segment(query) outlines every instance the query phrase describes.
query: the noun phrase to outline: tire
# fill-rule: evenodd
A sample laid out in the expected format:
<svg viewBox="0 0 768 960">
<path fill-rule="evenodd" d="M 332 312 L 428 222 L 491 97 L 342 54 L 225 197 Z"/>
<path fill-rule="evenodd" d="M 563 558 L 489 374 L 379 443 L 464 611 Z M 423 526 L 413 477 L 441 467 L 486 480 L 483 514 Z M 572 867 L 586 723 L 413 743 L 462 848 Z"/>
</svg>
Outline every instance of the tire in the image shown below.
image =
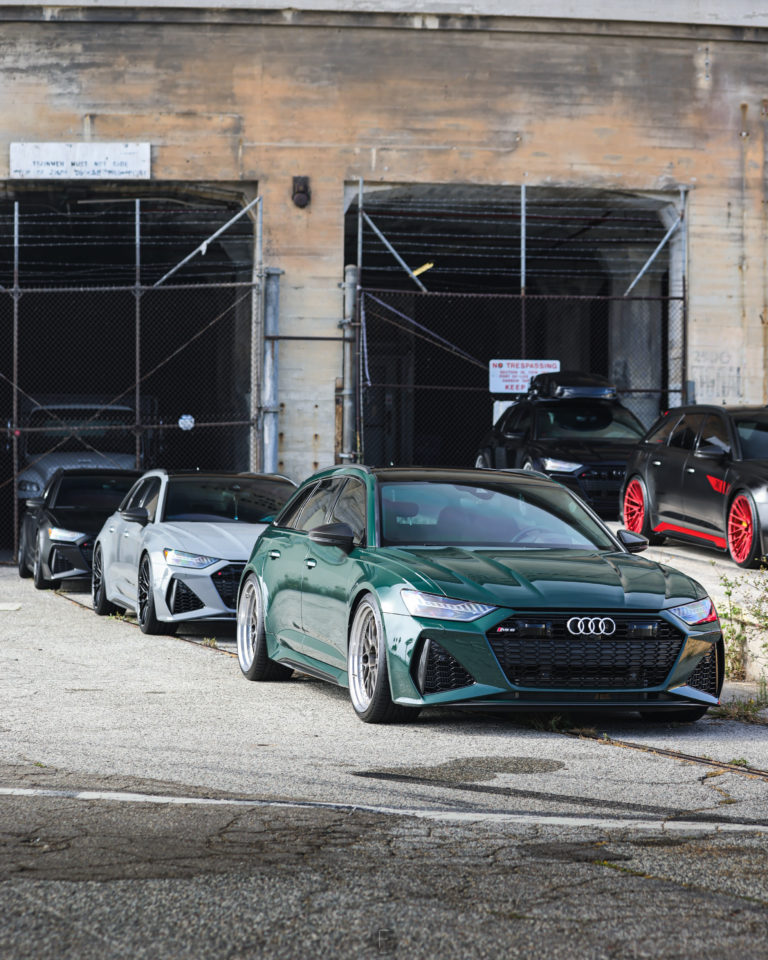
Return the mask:
<svg viewBox="0 0 768 960">
<path fill-rule="evenodd" d="M 94 550 L 92 565 L 91 592 L 94 612 L 99 616 L 104 616 L 116 613 L 119 609 L 107 599 L 103 565 L 103 557 L 101 546 L 97 544 Z"/>
<path fill-rule="evenodd" d="M 33 580 L 35 588 L 39 590 L 46 590 L 53 588 L 53 582 L 45 577 L 42 570 L 42 564 L 40 556 L 41 551 L 39 537 L 36 540 L 33 564 Z"/>
<path fill-rule="evenodd" d="M 271 660 L 267 652 L 263 597 L 258 578 L 253 574 L 249 574 L 245 580 L 238 604 L 237 615 L 237 645 L 238 659 L 242 673 L 249 681 L 280 681 L 288 679 L 293 673 L 292 669 Z"/>
<path fill-rule="evenodd" d="M 637 533 L 647 538 L 650 545 L 659 545 L 665 538 L 654 533 L 650 525 L 649 510 L 649 499 L 646 486 L 641 477 L 635 475 L 628 482 L 625 488 L 622 506 L 622 515 L 624 526 L 632 532 Z"/>
<path fill-rule="evenodd" d="M 26 562 L 26 534 L 23 527 L 20 536 L 18 551 L 18 572 L 20 577 L 26 579 L 32 576 L 32 574 Z"/>
<path fill-rule="evenodd" d="M 419 709 L 403 707 L 392 702 L 390 691 L 386 653 L 386 644 L 380 612 L 372 594 L 366 594 L 360 602 L 355 612 L 349 632 L 347 663 L 350 699 L 357 716 L 365 723 L 397 723 L 415 719 Z"/>
<path fill-rule="evenodd" d="M 491 464 L 490 452 L 487 450 L 483 450 L 478 453 L 474 465 L 476 469 L 490 469 L 492 465 Z"/>
<path fill-rule="evenodd" d="M 663 708 L 653 711 L 640 711 L 640 715 L 645 722 L 655 723 L 686 722 L 696 722 L 706 714 L 709 708 L 708 706 L 697 707 L 693 707 L 668 709 Z"/>
<path fill-rule="evenodd" d="M 148 555 L 144 554 L 140 561 L 137 585 L 137 618 L 141 631 L 146 634 L 154 635 L 166 632 L 172 632 L 172 628 L 166 631 L 166 627 L 156 617 L 152 582 L 151 565 Z"/>
<path fill-rule="evenodd" d="M 728 551 L 733 562 L 744 568 L 754 567 L 761 558 L 760 543 L 760 537 L 757 522 L 757 514 L 752 496 L 746 491 L 742 490 L 736 493 L 729 507 L 726 528 Z"/>
</svg>

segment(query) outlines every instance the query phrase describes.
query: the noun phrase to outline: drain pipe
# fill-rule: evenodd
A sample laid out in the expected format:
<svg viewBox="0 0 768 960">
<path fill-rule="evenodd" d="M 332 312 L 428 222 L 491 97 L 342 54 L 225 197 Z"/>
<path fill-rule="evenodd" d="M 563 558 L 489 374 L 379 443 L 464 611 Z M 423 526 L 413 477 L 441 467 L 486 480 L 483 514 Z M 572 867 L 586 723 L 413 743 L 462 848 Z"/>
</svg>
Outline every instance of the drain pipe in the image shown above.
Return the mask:
<svg viewBox="0 0 768 960">
<path fill-rule="evenodd" d="M 342 404 L 342 450 L 338 456 L 344 461 L 354 461 L 356 456 L 355 449 L 355 369 L 354 355 L 355 333 L 352 324 L 354 319 L 357 288 L 358 271 L 356 265 L 347 265 L 345 269 L 344 292 L 344 316 L 340 324 L 343 334 L 343 387 L 341 392 Z"/>
<path fill-rule="evenodd" d="M 278 365 L 279 309 L 279 279 L 283 271 L 276 268 L 265 268 L 264 273 L 264 341 L 262 391 L 262 471 L 268 473 L 278 473 Z"/>
</svg>

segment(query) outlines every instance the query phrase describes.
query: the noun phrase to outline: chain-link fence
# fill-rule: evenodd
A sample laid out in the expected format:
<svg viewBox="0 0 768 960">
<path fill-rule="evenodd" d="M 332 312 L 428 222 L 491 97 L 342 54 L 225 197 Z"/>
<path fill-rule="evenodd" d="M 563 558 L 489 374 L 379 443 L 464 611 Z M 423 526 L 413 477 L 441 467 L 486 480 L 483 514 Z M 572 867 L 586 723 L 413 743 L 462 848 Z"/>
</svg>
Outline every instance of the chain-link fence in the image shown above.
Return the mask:
<svg viewBox="0 0 768 960">
<path fill-rule="evenodd" d="M 0 403 L 7 414 L 0 491 L 4 551 L 11 549 L 15 496 L 22 511 L 25 498 L 40 496 L 46 479 L 56 467 L 90 467 L 249 470 L 255 422 L 250 413 L 253 284 L 221 283 L 161 287 L 25 289 L 14 306 L 14 294 L 0 291 L 0 338 L 12 348 L 3 352 L 0 362 Z"/>
<path fill-rule="evenodd" d="M 494 398 L 489 391 L 489 361 L 493 359 L 559 359 L 562 368 L 603 375 L 614 381 L 624 402 L 648 426 L 663 406 L 682 401 L 685 382 L 685 315 L 683 299 L 451 294 L 366 290 L 360 294 L 359 431 L 363 462 L 370 464 L 472 466 L 481 437 L 492 422 Z"/>
</svg>

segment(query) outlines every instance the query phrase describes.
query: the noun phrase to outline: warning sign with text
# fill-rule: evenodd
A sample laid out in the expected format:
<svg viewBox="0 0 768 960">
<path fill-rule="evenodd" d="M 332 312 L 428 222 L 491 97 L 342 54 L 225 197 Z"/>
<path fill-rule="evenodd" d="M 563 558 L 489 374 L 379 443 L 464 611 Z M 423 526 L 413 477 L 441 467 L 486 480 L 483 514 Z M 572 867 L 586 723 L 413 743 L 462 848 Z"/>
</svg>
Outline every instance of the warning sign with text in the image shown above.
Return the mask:
<svg viewBox="0 0 768 960">
<path fill-rule="evenodd" d="M 532 378 L 541 373 L 560 371 L 560 361 L 556 360 L 524 359 L 494 359 L 489 362 L 489 389 L 492 394 L 517 394 L 527 392 Z"/>
</svg>

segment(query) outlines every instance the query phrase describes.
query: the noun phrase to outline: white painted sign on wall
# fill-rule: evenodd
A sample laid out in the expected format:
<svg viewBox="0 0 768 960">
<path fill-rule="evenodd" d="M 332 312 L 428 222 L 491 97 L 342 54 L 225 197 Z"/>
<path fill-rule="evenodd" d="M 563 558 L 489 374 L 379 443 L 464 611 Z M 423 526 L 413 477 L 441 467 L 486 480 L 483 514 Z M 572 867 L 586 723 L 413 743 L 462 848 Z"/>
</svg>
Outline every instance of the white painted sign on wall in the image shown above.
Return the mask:
<svg viewBox="0 0 768 960">
<path fill-rule="evenodd" d="M 489 389 L 492 394 L 519 393 L 527 392 L 532 378 L 540 373 L 553 372 L 558 372 L 560 368 L 560 360 L 520 359 L 494 359 L 489 362 Z"/>
<path fill-rule="evenodd" d="M 10 143 L 10 178 L 43 180 L 58 179 L 115 179 L 146 180 L 150 178 L 150 143 L 38 142 L 34 143 Z"/>
</svg>

